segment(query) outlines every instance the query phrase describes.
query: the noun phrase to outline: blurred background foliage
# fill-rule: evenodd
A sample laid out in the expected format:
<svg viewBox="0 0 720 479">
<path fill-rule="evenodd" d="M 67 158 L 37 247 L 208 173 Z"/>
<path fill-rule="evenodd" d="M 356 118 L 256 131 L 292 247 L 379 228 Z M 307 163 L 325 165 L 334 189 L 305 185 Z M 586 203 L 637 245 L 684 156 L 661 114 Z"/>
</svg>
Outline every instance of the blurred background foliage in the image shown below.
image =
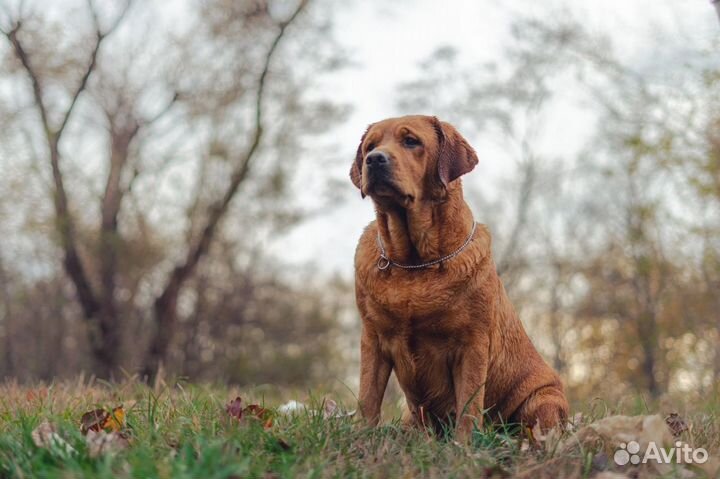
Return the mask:
<svg viewBox="0 0 720 479">
<path fill-rule="evenodd" d="M 201 381 L 224 380 L 243 385 L 265 383 L 306 387 L 333 381 L 355 383 L 359 321 L 354 305 L 352 275 L 345 271 L 329 274 L 316 264 L 290 265 L 267 244 L 356 195 L 351 184 L 331 174 L 302 176 L 302 165 L 349 164 L 355 145 L 320 142 L 349 120 L 353 105 L 339 101 L 321 80 L 355 64 L 340 40 L 343 26 L 334 24 L 339 5 L 321 0 L 307 2 L 207 0 L 184 2 L 178 18 L 165 16 L 157 2 L 68 2 L 61 8 L 42 9 L 39 2 L 4 2 L 0 7 L 0 349 L 0 376 L 25 381 L 72 377 L 84 370 L 105 378 L 138 373 L 152 378 L 160 364 L 167 373 Z M 573 400 L 640 392 L 653 399 L 671 393 L 701 397 L 717 393 L 720 382 L 720 72 L 718 36 L 703 44 L 685 44 L 676 64 L 630 63 L 622 55 L 623 42 L 608 32 L 593 30 L 568 10 L 542 15 L 513 15 L 501 62 L 471 61 L 451 46 L 439 45 L 418 66 L 413 80 L 395 85 L 396 114 L 428 112 L 456 124 L 469 140 L 490 138 L 513 162 L 493 191 L 465 181 L 466 195 L 479 220 L 492 227 L 496 265 L 536 345 L 564 378 Z M 548 145 L 566 143 L 579 110 L 589 115 L 587 140 L 572 154 L 555 153 Z M 296 200 L 308 191 L 318 199 L 315 209 Z M 479 149 L 482 162 L 493 162 Z M 178 21 L 180 28 L 160 28 Z"/>
</svg>

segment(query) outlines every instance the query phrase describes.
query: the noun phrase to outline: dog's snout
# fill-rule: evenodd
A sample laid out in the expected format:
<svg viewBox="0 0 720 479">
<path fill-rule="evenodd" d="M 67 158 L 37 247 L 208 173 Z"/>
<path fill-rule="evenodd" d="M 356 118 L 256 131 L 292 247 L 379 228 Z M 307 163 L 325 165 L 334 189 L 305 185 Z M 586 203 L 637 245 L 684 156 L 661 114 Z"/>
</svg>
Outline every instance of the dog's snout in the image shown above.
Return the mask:
<svg viewBox="0 0 720 479">
<path fill-rule="evenodd" d="M 389 164 L 389 156 L 385 152 L 379 151 L 374 151 L 367 155 L 365 162 L 369 168 L 375 168 L 384 167 Z"/>
</svg>

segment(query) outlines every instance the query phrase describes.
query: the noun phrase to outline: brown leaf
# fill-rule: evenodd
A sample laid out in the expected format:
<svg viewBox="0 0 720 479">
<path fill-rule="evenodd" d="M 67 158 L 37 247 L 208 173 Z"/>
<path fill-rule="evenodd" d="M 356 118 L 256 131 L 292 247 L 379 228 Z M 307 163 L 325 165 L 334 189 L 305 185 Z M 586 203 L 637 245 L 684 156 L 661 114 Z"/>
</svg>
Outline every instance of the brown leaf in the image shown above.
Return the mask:
<svg viewBox="0 0 720 479">
<path fill-rule="evenodd" d="M 243 409 L 243 414 L 249 417 L 257 419 L 263 422 L 263 428 L 269 429 L 273 424 L 273 412 L 258 405 L 252 404 Z"/>
<path fill-rule="evenodd" d="M 242 404 L 242 400 L 239 396 L 226 405 L 226 410 L 229 415 L 241 422 L 245 418 L 249 418 L 253 420 L 259 420 L 263 422 L 263 427 L 267 429 L 273 426 L 274 414 L 271 410 L 262 407 L 256 404 L 251 404 L 243 408 Z"/>
<path fill-rule="evenodd" d="M 242 401 L 241 397 L 236 397 L 236 398 L 226 405 L 226 410 L 229 415 L 241 421 L 243 412 Z"/>
<path fill-rule="evenodd" d="M 113 431 L 118 431 L 122 430 L 125 426 L 125 412 L 123 406 L 115 407 L 102 424 L 102 429 L 110 432 Z"/>
<path fill-rule="evenodd" d="M 683 432 L 688 431 L 688 426 L 684 419 L 676 413 L 671 413 L 664 419 L 674 437 L 679 437 Z"/>
<path fill-rule="evenodd" d="M 81 418 L 81 432 L 86 435 L 89 431 L 93 431 L 98 432 L 103 428 L 102 426 L 108 418 L 109 414 L 103 409 L 95 409 L 95 410 L 84 413 Z"/>
<path fill-rule="evenodd" d="M 110 412 L 100 408 L 86 413 L 81 417 L 81 433 L 86 434 L 90 431 L 98 432 L 104 430 L 109 432 L 122 430 L 125 426 L 125 412 L 122 405 L 115 408 Z"/>
</svg>

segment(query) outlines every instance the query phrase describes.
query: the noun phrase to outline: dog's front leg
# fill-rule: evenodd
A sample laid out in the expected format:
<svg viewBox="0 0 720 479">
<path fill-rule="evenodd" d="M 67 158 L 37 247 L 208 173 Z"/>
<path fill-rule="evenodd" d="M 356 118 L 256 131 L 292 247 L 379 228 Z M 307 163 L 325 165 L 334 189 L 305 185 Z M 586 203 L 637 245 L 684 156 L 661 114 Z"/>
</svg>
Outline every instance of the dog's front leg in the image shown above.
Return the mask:
<svg viewBox="0 0 720 479">
<path fill-rule="evenodd" d="M 482 416 L 484 407 L 485 385 L 487 377 L 488 355 L 489 354 L 487 341 L 483 340 L 461 350 L 454 366 L 453 377 L 455 389 L 456 407 L 457 433 L 459 440 L 469 440 L 473 426 L 477 422 L 478 426 L 482 425 Z"/>
<path fill-rule="evenodd" d="M 364 324 L 361 339 L 361 354 L 360 377 L 359 406 L 363 417 L 372 426 L 377 425 L 380 419 L 381 405 L 392 368 L 392 363 L 381 351 L 377 334 Z"/>
</svg>

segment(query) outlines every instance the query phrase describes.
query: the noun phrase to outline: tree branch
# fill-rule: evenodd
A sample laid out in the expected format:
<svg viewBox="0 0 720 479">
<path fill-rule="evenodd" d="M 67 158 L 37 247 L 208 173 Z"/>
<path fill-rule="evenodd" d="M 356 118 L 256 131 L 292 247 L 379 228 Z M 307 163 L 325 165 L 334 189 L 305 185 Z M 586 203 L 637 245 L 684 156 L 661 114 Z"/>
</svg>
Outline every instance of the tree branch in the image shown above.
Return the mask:
<svg viewBox="0 0 720 479">
<path fill-rule="evenodd" d="M 231 181 L 229 186 L 220 202 L 211 207 L 209 219 L 194 248 L 189 252 L 186 263 L 191 272 L 195 265 L 206 251 L 213 236 L 215 228 L 227 209 L 239 186 L 245 179 L 249 171 L 250 165 L 263 136 L 263 128 L 262 119 L 263 111 L 262 104 L 267 76 L 272 58 L 285 33 L 286 27 L 292 23 L 308 2 L 303 0 L 290 18 L 286 21 L 280 24 L 280 29 L 265 57 L 264 65 L 259 78 L 255 104 L 255 123 L 254 132 L 251 144 L 231 176 Z"/>
<path fill-rule="evenodd" d="M 169 112 L 180 97 L 180 93 L 175 92 L 173 96 L 169 102 L 157 113 L 152 117 L 148 119 L 142 120 L 139 122 L 139 126 L 148 126 L 153 124 L 159 120 Z"/>
<path fill-rule="evenodd" d="M 95 69 L 99 50 L 105 38 L 117 29 L 127 12 L 133 0 L 127 0 L 124 8 L 118 16 L 115 21 L 107 31 L 102 32 L 96 10 L 95 9 L 92 0 L 87 0 L 88 4 L 94 23 L 96 31 L 96 37 L 89 61 L 84 73 L 73 95 L 69 106 L 55 135 L 55 141 L 59 142 L 61 136 L 71 116 L 78 99 L 86 87 L 89 79 Z"/>
<path fill-rule="evenodd" d="M 97 316 L 101 306 L 96 293 L 91 285 L 88 274 L 81 260 L 75 232 L 74 223 L 70 209 L 60 165 L 60 156 L 59 144 L 66 126 L 71 117 L 79 97 L 86 88 L 89 79 L 96 68 L 98 53 L 104 39 L 118 27 L 125 15 L 132 0 L 128 0 L 125 7 L 108 31 L 102 32 L 96 12 L 91 1 L 87 0 L 96 29 L 96 39 L 91 54 L 89 63 L 71 97 L 70 105 L 64 113 L 58 129 L 54 129 L 50 123 L 47 106 L 44 100 L 40 76 L 33 66 L 31 59 L 18 35 L 22 27 L 22 13 L 20 13 L 11 30 L 5 34 L 12 46 L 14 53 L 31 81 L 35 106 L 39 112 L 47 143 L 54 185 L 55 224 L 64 254 L 63 262 L 65 271 L 74 284 L 79 302 L 90 327 L 91 347 L 97 358 L 104 358 L 104 351 L 102 337 L 102 324 L 99 325 Z"/>
<path fill-rule="evenodd" d="M 246 177 L 252 160 L 260 144 L 263 134 L 262 118 L 263 114 L 262 102 L 270 64 L 274 54 L 287 28 L 301 12 L 308 2 L 302 1 L 291 17 L 286 21 L 280 24 L 280 29 L 266 55 L 264 65 L 259 78 L 255 102 L 255 118 L 254 133 L 249 147 L 239 162 L 238 166 L 232 174 L 230 184 L 220 201 L 210 207 L 209 218 L 198 240 L 188 253 L 185 264 L 176 270 L 183 271 L 183 280 L 192 271 L 199 260 L 206 251 L 213 236 L 215 228 L 227 209 L 239 186 Z"/>
<path fill-rule="evenodd" d="M 22 20 L 18 19 L 10 31 L 5 33 L 13 48 L 16 57 L 21 63 L 31 81 L 33 91 L 33 95 L 36 106 L 38 108 L 43 126 L 48 142 L 52 141 L 53 134 L 49 122 L 48 114 L 42 94 L 42 89 L 39 78 L 32 65 L 30 59 L 21 42 L 18 35 L 22 27 Z"/>
<path fill-rule="evenodd" d="M 191 244 L 183 264 L 176 266 L 172 272 L 165 288 L 155 302 L 155 311 L 157 322 L 157 329 L 150 348 L 150 362 L 146 365 L 145 374 L 151 376 L 164 357 L 172 335 L 172 327 L 176 318 L 176 306 L 179 293 L 183 285 L 192 274 L 200 260 L 208 250 L 220 221 L 225 214 L 240 185 L 246 179 L 252 161 L 260 144 L 263 134 L 263 100 L 267 77 L 272 59 L 287 29 L 303 10 L 307 4 L 308 0 L 301 0 L 297 8 L 287 20 L 279 24 L 279 30 L 266 54 L 262 70 L 258 79 L 258 86 L 255 98 L 254 128 L 250 143 L 246 151 L 240 158 L 231 176 L 230 184 L 220 200 L 210 206 L 207 215 L 208 219 L 197 240 Z"/>
<path fill-rule="evenodd" d="M 59 166 L 58 135 L 52 128 L 49 122 L 48 112 L 43 97 L 40 79 L 33 67 L 29 56 L 18 36 L 22 26 L 22 20 L 18 20 L 13 28 L 7 35 L 17 58 L 21 63 L 31 81 L 35 105 L 39 112 L 48 145 L 54 185 L 55 222 L 61 241 L 64 254 L 64 267 L 74 284 L 85 316 L 89 318 L 94 317 L 99 307 L 98 303 L 80 259 L 75 242 L 73 223 L 70 214 L 62 176 Z"/>
</svg>

